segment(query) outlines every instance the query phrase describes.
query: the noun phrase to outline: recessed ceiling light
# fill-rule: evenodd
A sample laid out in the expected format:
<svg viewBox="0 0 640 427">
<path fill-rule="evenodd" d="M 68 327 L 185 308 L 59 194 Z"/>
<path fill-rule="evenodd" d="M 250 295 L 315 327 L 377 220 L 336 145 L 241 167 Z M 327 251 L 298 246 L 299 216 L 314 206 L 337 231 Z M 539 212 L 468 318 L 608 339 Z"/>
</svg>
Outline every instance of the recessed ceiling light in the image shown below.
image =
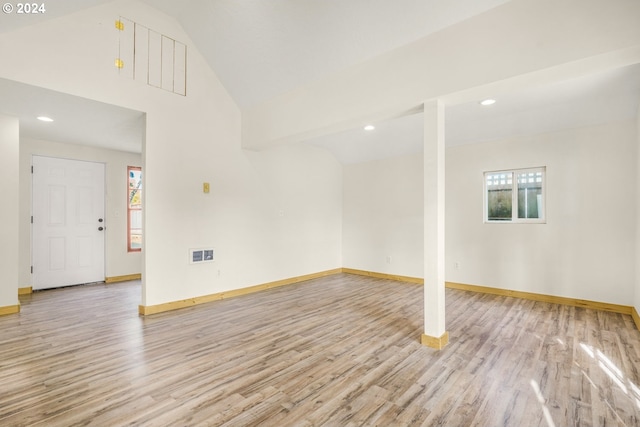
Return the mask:
<svg viewBox="0 0 640 427">
<path fill-rule="evenodd" d="M 48 117 L 44 116 L 41 116 L 37 117 L 38 120 L 46 122 L 53 122 L 54 120 Z"/>
<path fill-rule="evenodd" d="M 497 101 L 494 99 L 486 99 L 480 102 L 480 104 L 484 106 L 488 106 L 493 104 Z"/>
<path fill-rule="evenodd" d="M 364 130 L 369 131 L 371 131 L 375 129 L 376 128 L 372 125 L 368 125 L 364 127 Z"/>
</svg>

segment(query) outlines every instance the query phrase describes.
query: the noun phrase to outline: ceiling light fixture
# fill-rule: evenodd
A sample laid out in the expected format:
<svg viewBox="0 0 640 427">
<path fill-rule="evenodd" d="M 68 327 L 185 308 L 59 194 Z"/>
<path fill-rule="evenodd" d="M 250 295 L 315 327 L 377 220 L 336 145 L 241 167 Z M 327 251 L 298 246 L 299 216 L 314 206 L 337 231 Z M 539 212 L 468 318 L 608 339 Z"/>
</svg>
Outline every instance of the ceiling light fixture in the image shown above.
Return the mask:
<svg viewBox="0 0 640 427">
<path fill-rule="evenodd" d="M 46 122 L 53 122 L 54 120 L 48 117 L 44 116 L 41 116 L 37 117 L 38 120 Z"/>
<path fill-rule="evenodd" d="M 372 125 L 366 125 L 364 128 L 364 130 L 369 131 L 371 131 L 375 129 L 376 128 Z"/>
<path fill-rule="evenodd" d="M 494 99 L 486 99 L 480 102 L 480 104 L 484 106 L 488 106 L 493 104 L 497 101 Z"/>
</svg>

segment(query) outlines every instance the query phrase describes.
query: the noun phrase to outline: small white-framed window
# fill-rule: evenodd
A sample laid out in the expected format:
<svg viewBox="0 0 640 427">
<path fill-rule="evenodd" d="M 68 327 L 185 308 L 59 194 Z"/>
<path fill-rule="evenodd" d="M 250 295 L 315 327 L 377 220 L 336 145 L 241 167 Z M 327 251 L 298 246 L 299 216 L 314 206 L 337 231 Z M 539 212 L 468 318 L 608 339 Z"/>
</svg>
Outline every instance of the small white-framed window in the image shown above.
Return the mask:
<svg viewBox="0 0 640 427">
<path fill-rule="evenodd" d="M 534 167 L 536 168 L 518 169 L 484 172 L 484 221 L 488 223 L 546 223 L 545 187 L 546 183 L 545 175 L 546 167 Z"/>
</svg>

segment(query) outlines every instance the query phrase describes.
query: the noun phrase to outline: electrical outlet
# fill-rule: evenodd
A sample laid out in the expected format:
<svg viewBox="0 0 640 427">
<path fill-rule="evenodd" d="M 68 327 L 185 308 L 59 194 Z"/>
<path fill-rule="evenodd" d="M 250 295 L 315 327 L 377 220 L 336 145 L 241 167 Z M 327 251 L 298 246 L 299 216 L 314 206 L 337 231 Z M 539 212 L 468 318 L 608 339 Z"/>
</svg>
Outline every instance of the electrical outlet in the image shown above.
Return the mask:
<svg viewBox="0 0 640 427">
<path fill-rule="evenodd" d="M 455 270 L 457 271 L 460 270 L 460 265 L 459 261 L 455 261 L 453 264 L 454 271 Z"/>
<path fill-rule="evenodd" d="M 391 264 L 392 262 L 392 258 L 389 254 L 386 258 L 386 260 L 387 264 Z"/>
</svg>

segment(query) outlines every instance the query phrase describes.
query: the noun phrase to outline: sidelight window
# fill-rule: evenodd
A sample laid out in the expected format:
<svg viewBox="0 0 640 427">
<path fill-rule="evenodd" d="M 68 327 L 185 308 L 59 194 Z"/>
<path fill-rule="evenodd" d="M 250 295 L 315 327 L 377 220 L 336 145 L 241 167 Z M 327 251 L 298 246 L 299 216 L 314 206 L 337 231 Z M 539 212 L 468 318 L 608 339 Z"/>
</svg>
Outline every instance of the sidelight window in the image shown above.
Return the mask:
<svg viewBox="0 0 640 427">
<path fill-rule="evenodd" d="M 128 228 L 127 239 L 129 252 L 141 251 L 142 245 L 142 172 L 140 167 L 128 166 L 128 193 L 127 208 Z"/>
</svg>

